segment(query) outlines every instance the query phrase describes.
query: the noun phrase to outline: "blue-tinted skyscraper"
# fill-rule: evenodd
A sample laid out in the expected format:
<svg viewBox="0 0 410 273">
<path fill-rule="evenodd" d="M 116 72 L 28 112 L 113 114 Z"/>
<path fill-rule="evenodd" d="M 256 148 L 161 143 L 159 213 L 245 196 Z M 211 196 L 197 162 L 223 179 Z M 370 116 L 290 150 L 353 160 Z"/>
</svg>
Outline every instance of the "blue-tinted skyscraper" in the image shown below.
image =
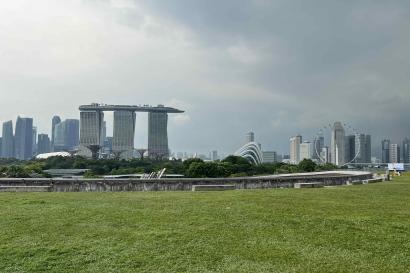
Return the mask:
<svg viewBox="0 0 410 273">
<path fill-rule="evenodd" d="M 13 123 L 12 121 L 8 121 L 3 123 L 2 140 L 2 150 L 1 157 L 4 158 L 13 158 L 14 156 L 14 138 L 13 127 Z"/>
<path fill-rule="evenodd" d="M 77 147 L 78 147 L 79 143 L 79 120 L 73 119 L 69 119 L 57 124 L 54 130 L 54 151 L 61 151 L 72 150 Z"/>
<path fill-rule="evenodd" d="M 391 144 L 390 140 L 386 139 L 384 140 L 383 140 L 381 144 L 382 148 L 382 152 L 381 157 L 382 159 L 382 163 L 390 163 L 390 144 Z"/>
<path fill-rule="evenodd" d="M 57 124 L 61 123 L 61 118 L 58 116 L 54 116 L 52 119 L 52 123 L 51 140 L 51 147 L 53 151 L 54 149 L 55 133 L 55 128 Z"/>
<path fill-rule="evenodd" d="M 33 118 L 24 118 L 18 117 L 17 119 L 16 126 L 14 148 L 15 146 L 15 157 L 20 160 L 27 160 L 32 158 L 33 154 Z"/>
<path fill-rule="evenodd" d="M 38 134 L 38 138 L 37 149 L 38 154 L 49 153 L 51 149 L 51 145 L 49 136 L 46 134 Z"/>
</svg>

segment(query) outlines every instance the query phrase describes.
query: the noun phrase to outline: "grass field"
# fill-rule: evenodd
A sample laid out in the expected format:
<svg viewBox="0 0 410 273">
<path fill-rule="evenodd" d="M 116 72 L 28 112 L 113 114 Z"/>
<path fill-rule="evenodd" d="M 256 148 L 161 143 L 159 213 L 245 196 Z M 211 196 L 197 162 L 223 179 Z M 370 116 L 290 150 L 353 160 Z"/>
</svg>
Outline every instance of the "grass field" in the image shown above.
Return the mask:
<svg viewBox="0 0 410 273">
<path fill-rule="evenodd" d="M 286 189 L 195 193 L 189 192 L 107 193 L 0 193 L 0 272 L 298 272 L 410 272 L 410 176 L 398 178 L 391 182 L 368 185 L 318 189 Z"/>
</svg>

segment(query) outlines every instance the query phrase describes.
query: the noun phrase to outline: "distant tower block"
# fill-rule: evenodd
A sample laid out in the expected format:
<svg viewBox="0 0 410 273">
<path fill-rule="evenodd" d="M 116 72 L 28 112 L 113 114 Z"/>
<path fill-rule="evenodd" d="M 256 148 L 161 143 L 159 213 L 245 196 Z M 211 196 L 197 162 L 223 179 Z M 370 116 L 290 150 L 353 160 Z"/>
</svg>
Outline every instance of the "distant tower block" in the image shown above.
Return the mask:
<svg viewBox="0 0 410 273">
<path fill-rule="evenodd" d="M 168 138 L 167 128 L 168 124 L 168 114 L 164 112 L 150 112 L 148 115 L 148 153 L 150 157 L 159 158 L 169 157 Z"/>
<path fill-rule="evenodd" d="M 113 154 L 120 154 L 120 159 L 129 159 L 133 158 L 134 144 L 135 127 L 136 117 L 136 113 L 132 111 L 114 111 L 114 122 L 113 145 Z"/>
<path fill-rule="evenodd" d="M 246 144 L 247 143 L 254 142 L 255 140 L 255 136 L 254 132 L 248 132 L 245 137 Z"/>
<path fill-rule="evenodd" d="M 91 157 L 95 159 L 99 157 L 99 153 L 101 146 L 101 140 L 102 130 L 104 118 L 104 113 L 101 111 L 81 111 L 80 114 L 80 150 L 79 154 L 87 157 Z"/>
</svg>

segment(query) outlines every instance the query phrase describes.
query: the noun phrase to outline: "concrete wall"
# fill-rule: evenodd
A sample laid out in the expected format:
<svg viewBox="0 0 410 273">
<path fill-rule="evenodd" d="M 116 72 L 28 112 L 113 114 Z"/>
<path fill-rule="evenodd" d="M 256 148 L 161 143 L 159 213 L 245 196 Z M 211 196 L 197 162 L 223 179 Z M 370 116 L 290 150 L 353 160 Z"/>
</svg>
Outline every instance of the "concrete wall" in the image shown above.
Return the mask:
<svg viewBox="0 0 410 273">
<path fill-rule="evenodd" d="M 14 191 L 36 191 L 36 186 L 39 190 L 44 191 L 44 187 L 48 185 L 48 191 L 57 192 L 93 192 L 116 191 L 191 191 L 193 185 L 235 185 L 236 189 L 257 189 L 280 188 L 293 188 L 295 183 L 320 182 L 327 186 L 345 185 L 350 181 L 371 179 L 373 175 L 367 172 L 344 172 L 329 172 L 302 174 L 266 176 L 256 177 L 232 178 L 209 178 L 191 179 L 187 178 L 140 180 L 142 179 L 50 179 L 0 179 L 0 191 L 7 191 L 8 187 Z M 25 189 L 25 186 L 30 188 L 30 190 Z"/>
</svg>

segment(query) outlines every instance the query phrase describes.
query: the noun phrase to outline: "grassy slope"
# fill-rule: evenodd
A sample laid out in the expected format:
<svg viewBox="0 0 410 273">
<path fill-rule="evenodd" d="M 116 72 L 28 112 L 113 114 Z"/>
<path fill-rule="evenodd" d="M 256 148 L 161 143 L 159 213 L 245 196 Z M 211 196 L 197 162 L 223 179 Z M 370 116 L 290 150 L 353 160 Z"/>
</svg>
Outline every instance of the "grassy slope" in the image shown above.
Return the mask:
<svg viewBox="0 0 410 273">
<path fill-rule="evenodd" d="M 204 193 L 178 192 L 126 193 L 0 193 L 0 272 L 325 272 L 410 272 L 410 176 L 397 179 L 393 182 L 369 185 L 319 189 L 296 190 L 292 189 L 218 192 Z"/>
</svg>

